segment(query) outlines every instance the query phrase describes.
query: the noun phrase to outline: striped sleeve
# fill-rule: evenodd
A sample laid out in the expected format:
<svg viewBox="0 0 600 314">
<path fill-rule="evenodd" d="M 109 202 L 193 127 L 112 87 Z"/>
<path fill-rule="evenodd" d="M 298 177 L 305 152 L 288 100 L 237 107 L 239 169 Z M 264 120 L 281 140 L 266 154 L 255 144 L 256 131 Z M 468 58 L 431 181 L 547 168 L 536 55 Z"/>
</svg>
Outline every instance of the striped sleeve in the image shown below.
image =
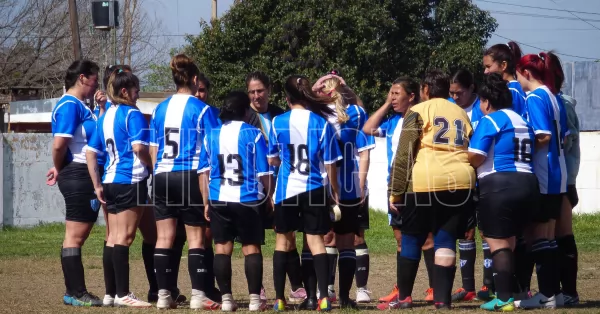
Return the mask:
<svg viewBox="0 0 600 314">
<path fill-rule="evenodd" d="M 423 121 L 420 115 L 416 112 L 409 110 L 404 119 L 402 127 L 402 131 L 394 160 L 392 166 L 388 189 L 391 196 L 399 196 L 410 191 L 412 168 L 418 152 L 423 125 Z"/>
</svg>

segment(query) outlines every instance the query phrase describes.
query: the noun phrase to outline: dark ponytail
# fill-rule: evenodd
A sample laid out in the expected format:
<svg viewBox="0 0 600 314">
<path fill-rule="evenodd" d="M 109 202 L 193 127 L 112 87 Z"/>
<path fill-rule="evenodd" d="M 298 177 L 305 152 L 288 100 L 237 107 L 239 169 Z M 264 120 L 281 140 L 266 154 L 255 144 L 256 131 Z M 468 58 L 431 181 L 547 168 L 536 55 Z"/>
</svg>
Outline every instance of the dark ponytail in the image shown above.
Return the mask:
<svg viewBox="0 0 600 314">
<path fill-rule="evenodd" d="M 308 110 L 324 118 L 326 118 L 334 114 L 334 110 L 328 107 L 328 104 L 335 102 L 335 99 L 325 96 L 321 96 L 312 91 L 312 85 L 306 77 L 298 75 L 291 75 L 286 81 L 284 88 L 287 97 L 290 103 L 298 103 L 304 106 Z"/>
<path fill-rule="evenodd" d="M 173 80 L 177 88 L 177 89 L 184 88 L 190 88 L 192 84 L 193 77 L 200 77 L 200 72 L 197 66 L 192 59 L 184 54 L 178 54 L 173 57 L 170 63 L 170 67 L 172 72 Z"/>
<path fill-rule="evenodd" d="M 564 72 L 559 57 L 551 51 L 547 53 L 539 53 L 544 55 L 545 66 L 549 70 L 547 75 L 554 76 L 554 93 L 557 94 L 562 88 L 565 78 Z"/>
<path fill-rule="evenodd" d="M 498 63 L 507 62 L 507 67 L 506 72 L 512 76 L 516 76 L 516 65 L 522 57 L 522 52 L 520 46 L 515 42 L 511 41 L 506 44 L 496 44 L 489 48 L 484 52 L 484 56 L 490 56 L 493 61 Z"/>
</svg>

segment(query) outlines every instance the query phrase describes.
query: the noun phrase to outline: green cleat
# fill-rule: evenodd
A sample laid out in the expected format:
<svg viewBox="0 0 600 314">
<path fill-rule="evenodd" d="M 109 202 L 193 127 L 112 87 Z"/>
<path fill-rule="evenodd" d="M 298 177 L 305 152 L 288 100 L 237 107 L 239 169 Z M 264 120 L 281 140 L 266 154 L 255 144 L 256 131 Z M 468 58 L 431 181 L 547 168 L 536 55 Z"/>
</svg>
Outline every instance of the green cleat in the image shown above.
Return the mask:
<svg viewBox="0 0 600 314">
<path fill-rule="evenodd" d="M 514 299 L 512 298 L 505 302 L 502 301 L 497 298 L 495 298 L 490 301 L 480 306 L 481 309 L 489 311 L 511 312 L 515 310 L 514 301 Z"/>
</svg>

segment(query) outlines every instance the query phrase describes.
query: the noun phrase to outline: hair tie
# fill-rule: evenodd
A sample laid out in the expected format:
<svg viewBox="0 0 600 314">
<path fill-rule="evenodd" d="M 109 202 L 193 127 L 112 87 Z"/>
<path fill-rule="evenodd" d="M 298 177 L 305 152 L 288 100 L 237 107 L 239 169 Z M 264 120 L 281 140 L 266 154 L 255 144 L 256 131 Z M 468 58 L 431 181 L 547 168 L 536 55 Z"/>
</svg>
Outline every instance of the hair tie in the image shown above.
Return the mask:
<svg viewBox="0 0 600 314">
<path fill-rule="evenodd" d="M 539 53 L 538 52 L 538 56 L 543 62 L 545 58 Z"/>
<path fill-rule="evenodd" d="M 509 43 L 504 44 L 511 50 L 512 50 L 511 45 L 510 47 Z"/>
<path fill-rule="evenodd" d="M 298 77 L 297 80 L 297 84 L 300 85 L 301 81 L 301 77 Z"/>
<path fill-rule="evenodd" d="M 119 74 L 125 71 L 122 70 L 124 69 L 119 69 L 117 72 L 117 74 Z"/>
</svg>

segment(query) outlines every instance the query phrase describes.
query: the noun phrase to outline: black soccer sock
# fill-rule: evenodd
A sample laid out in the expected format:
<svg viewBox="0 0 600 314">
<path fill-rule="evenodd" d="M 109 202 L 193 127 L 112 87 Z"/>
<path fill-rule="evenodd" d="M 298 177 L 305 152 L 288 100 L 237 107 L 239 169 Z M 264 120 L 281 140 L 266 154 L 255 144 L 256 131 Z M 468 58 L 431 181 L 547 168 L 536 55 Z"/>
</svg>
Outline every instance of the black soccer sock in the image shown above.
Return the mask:
<svg viewBox="0 0 600 314">
<path fill-rule="evenodd" d="M 513 295 L 514 280 L 513 269 L 514 258 L 513 253 L 508 247 L 503 249 L 497 250 L 492 253 L 493 265 L 494 278 L 497 296 L 498 299 L 506 303 Z"/>
<path fill-rule="evenodd" d="M 155 244 L 152 244 L 144 242 L 142 244 L 142 255 L 146 273 L 147 278 L 149 285 L 149 291 L 154 292 L 158 292 L 158 286 L 156 281 L 156 277 L 154 271 L 154 252 Z"/>
<path fill-rule="evenodd" d="M 122 298 L 128 295 L 130 291 L 129 290 L 129 247 L 115 244 L 113 254 L 113 265 L 115 273 L 116 288 L 117 296 Z"/>
<path fill-rule="evenodd" d="M 366 243 L 364 243 L 359 245 L 355 246 L 356 256 L 356 271 L 355 275 L 356 279 L 356 286 L 359 288 L 366 288 L 368 283 L 370 260 L 368 248 Z"/>
<path fill-rule="evenodd" d="M 429 248 L 431 249 L 424 250 L 422 251 L 428 277 L 429 287 L 429 288 L 433 288 L 434 283 L 434 278 L 433 269 L 435 257 L 434 254 L 434 248 Z"/>
<path fill-rule="evenodd" d="M 62 248 L 62 260 L 63 272 L 65 276 L 65 280 L 67 283 L 67 291 L 71 296 L 80 297 L 87 291 L 85 283 L 85 277 L 83 265 L 82 263 L 81 248 Z"/>
<path fill-rule="evenodd" d="M 214 290 L 215 286 L 214 260 L 215 254 L 214 256 L 214 251 L 212 245 L 206 244 L 204 255 L 204 264 L 208 272 L 205 275 L 205 288 L 207 292 Z"/>
<path fill-rule="evenodd" d="M 183 232 L 178 230 L 175 239 L 173 243 L 172 249 L 170 257 L 171 261 L 170 268 L 172 270 L 172 274 L 170 276 L 169 288 L 172 291 L 178 287 L 178 279 L 183 249 L 185 245 L 186 239 L 185 232 L 184 230 L 182 235 L 180 232 Z M 179 226 L 176 228 L 180 228 Z"/>
<path fill-rule="evenodd" d="M 451 298 L 452 288 L 454 280 L 456 270 L 456 266 L 445 267 L 447 266 L 434 265 L 434 275 L 435 277 L 433 290 L 434 292 L 434 303 L 441 303 L 449 305 L 451 304 Z"/>
<path fill-rule="evenodd" d="M 285 282 L 286 264 L 287 252 L 275 250 L 273 257 L 273 276 L 276 299 L 285 300 Z"/>
<path fill-rule="evenodd" d="M 316 298 L 317 294 L 317 280 L 314 263 L 313 257 L 311 252 L 307 250 L 303 250 L 301 259 L 302 259 L 301 267 L 302 269 L 302 274 L 304 285 L 308 298 Z M 328 262 L 326 260 L 326 264 L 328 268 Z"/>
<path fill-rule="evenodd" d="M 292 251 L 288 252 L 287 251 L 286 270 L 293 292 L 303 287 L 302 278 L 302 273 L 300 261 L 300 257 L 297 250 L 293 249 Z"/>
<path fill-rule="evenodd" d="M 231 256 L 224 254 L 216 254 L 214 257 L 214 272 L 216 279 L 218 285 L 222 295 L 232 293 L 231 283 L 232 279 L 232 275 Z M 246 276 L 248 276 L 247 271 L 246 272 Z M 259 292 L 260 290 L 260 284 L 259 286 Z"/>
<path fill-rule="evenodd" d="M 482 242 L 483 252 L 483 285 L 487 287 L 492 293 L 495 291 L 493 263 L 492 254 L 489 247 L 488 243 L 484 241 Z"/>
<path fill-rule="evenodd" d="M 263 258 L 261 253 L 256 253 L 245 256 L 245 274 L 247 279 L 248 285 L 248 290 L 249 294 L 260 294 L 261 287 L 262 283 L 263 273 Z"/>
<path fill-rule="evenodd" d="M 192 289 L 200 291 L 205 292 L 205 276 L 207 271 L 204 262 L 204 249 L 198 248 L 193 249 L 188 249 L 188 269 L 192 285 Z"/>
<path fill-rule="evenodd" d="M 337 266 L 339 253 L 337 248 L 335 247 L 326 247 L 327 257 L 328 257 L 329 273 L 328 285 L 335 286 L 336 268 Z"/>
<path fill-rule="evenodd" d="M 465 290 L 470 292 L 475 291 L 475 281 L 474 270 L 476 255 L 476 245 L 475 241 L 467 240 L 459 240 L 459 245 L 460 265 L 462 281 L 462 286 Z"/>
<path fill-rule="evenodd" d="M 324 253 L 322 254 L 313 255 L 314 267 L 316 275 L 317 283 L 321 298 L 328 297 L 328 277 L 329 275 L 328 258 L 327 254 Z M 355 267 L 355 263 L 353 266 Z"/>
<path fill-rule="evenodd" d="M 154 253 L 154 267 L 156 277 L 159 290 L 170 290 L 173 294 L 172 278 L 174 274 L 174 269 L 172 269 L 172 255 L 173 253 L 171 249 L 155 248 Z"/>
<path fill-rule="evenodd" d="M 551 258 L 551 254 L 550 250 L 549 243 L 546 239 L 538 239 L 532 246 L 532 252 L 534 260 L 536 264 L 536 270 L 537 274 L 539 291 L 546 297 L 550 297 L 554 295 L 554 286 L 553 279 L 554 275 L 551 273 L 553 270 Z"/>
<path fill-rule="evenodd" d="M 344 249 L 339 252 L 339 261 L 338 259 L 340 276 L 339 277 L 339 296 L 340 300 L 349 300 L 349 295 L 351 287 L 353 282 L 356 269 L 356 253 L 354 249 Z"/>
<path fill-rule="evenodd" d="M 574 296 L 578 295 L 577 290 L 578 257 L 578 252 L 574 235 L 567 235 L 556 240 L 557 242 L 560 254 L 560 280 L 562 285 L 562 289 L 564 293 L 570 296 Z"/>
<path fill-rule="evenodd" d="M 560 255 L 559 250 L 557 244 L 555 240 L 551 240 L 549 243 L 550 250 L 549 251 L 549 258 L 552 262 L 550 263 L 550 267 L 552 267 L 552 279 L 554 295 L 561 294 L 561 288 L 560 284 L 561 282 L 560 277 L 561 279 L 560 268 Z"/>
<path fill-rule="evenodd" d="M 399 294 L 399 299 L 404 300 L 408 297 L 412 295 L 415 280 L 418 270 L 419 264 L 419 260 L 415 260 L 405 257 L 401 256 L 401 253 L 397 253 L 397 271 L 397 279 L 396 283 L 398 288 Z"/>
<path fill-rule="evenodd" d="M 116 293 L 115 271 L 113 265 L 113 254 L 114 248 L 106 246 L 106 241 L 104 241 L 103 256 L 103 268 L 105 287 L 105 294 L 114 297 Z M 152 270 L 153 278 L 154 276 L 154 271 Z"/>
<path fill-rule="evenodd" d="M 527 293 L 530 289 L 530 284 L 533 267 L 533 262 L 531 256 L 532 255 L 527 249 L 525 241 L 521 238 L 517 240 L 514 252 L 514 266 L 516 281 L 514 291 L 517 295 Z"/>
</svg>

